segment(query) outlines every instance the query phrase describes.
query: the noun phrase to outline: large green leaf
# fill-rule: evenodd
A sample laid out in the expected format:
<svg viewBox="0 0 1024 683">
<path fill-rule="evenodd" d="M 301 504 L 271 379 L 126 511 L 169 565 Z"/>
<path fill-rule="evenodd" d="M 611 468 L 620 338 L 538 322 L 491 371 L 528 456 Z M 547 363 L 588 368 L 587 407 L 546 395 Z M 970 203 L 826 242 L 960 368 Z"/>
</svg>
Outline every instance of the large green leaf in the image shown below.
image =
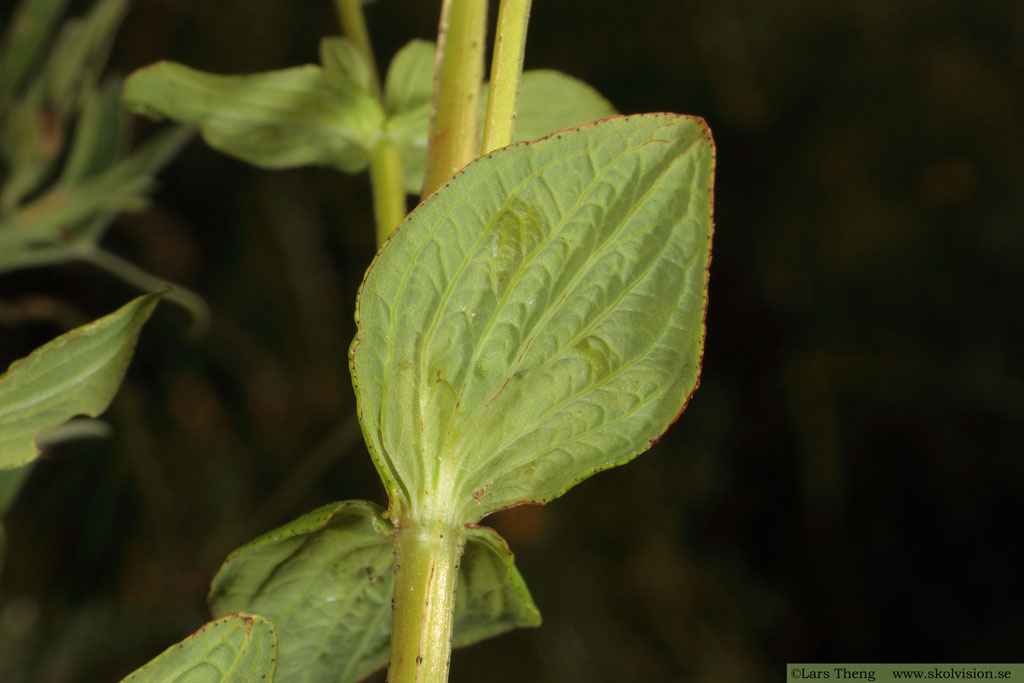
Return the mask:
<svg viewBox="0 0 1024 683">
<path fill-rule="evenodd" d="M 492 511 L 525 502 L 546 502 L 595 472 L 624 463 L 649 447 L 678 416 L 697 384 L 703 342 L 707 271 L 710 256 L 713 144 L 702 120 L 668 113 L 614 118 L 566 131 L 540 141 L 507 147 L 471 164 L 412 213 L 378 255 L 361 288 L 357 308 L 358 331 L 351 350 L 351 365 L 364 435 L 389 494 L 392 519 L 416 518 L 471 522 Z"/>
<path fill-rule="evenodd" d="M 210 601 L 215 616 L 241 610 L 261 614 L 273 621 L 279 632 L 279 677 L 292 683 L 328 681 L 339 683 L 359 680 L 387 662 L 391 627 L 391 601 L 393 590 L 393 527 L 383 516 L 381 507 L 362 501 L 348 501 L 323 507 L 255 540 L 231 554 L 212 583 Z M 516 627 L 538 625 L 540 617 L 503 541 L 490 529 L 467 529 L 467 542 L 456 595 L 454 644 L 468 644 Z"/>
<path fill-rule="evenodd" d="M 14 468 L 34 460 L 38 454 L 36 440 L 40 433 L 59 425 L 76 415 L 83 414 L 95 417 L 106 409 L 115 394 L 130 361 L 141 328 L 152 312 L 161 294 L 155 293 L 139 297 L 115 312 L 65 334 L 37 349 L 25 358 L 14 362 L 0 380 L 0 469 Z"/>
<path fill-rule="evenodd" d="M 272 683 L 275 676 L 277 649 L 277 637 L 273 625 L 261 616 L 248 614 L 235 614 L 206 624 L 194 634 L 163 652 L 150 662 L 123 679 L 122 683 Z"/>
<path fill-rule="evenodd" d="M 366 168 L 372 143 L 384 124 L 380 105 L 366 91 L 340 74 L 312 65 L 256 74 L 233 76 L 209 74 L 173 62 L 160 62 L 134 72 L 126 81 L 124 99 L 131 109 L 154 118 L 166 117 L 185 123 L 195 124 L 208 144 L 225 153 L 266 168 L 283 168 L 312 164 L 333 166 L 344 172 L 355 173 Z"/>
</svg>

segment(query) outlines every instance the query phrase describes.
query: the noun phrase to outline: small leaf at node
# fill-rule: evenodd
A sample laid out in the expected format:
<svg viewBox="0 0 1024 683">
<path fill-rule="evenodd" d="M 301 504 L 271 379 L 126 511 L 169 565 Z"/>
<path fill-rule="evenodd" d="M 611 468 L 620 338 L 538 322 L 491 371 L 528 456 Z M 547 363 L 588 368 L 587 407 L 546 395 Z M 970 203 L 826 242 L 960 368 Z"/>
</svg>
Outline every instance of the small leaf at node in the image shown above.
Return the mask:
<svg viewBox="0 0 1024 683">
<path fill-rule="evenodd" d="M 467 541 L 460 567 L 459 581 L 456 592 L 453 643 L 457 647 L 468 645 L 515 628 L 540 626 L 541 616 L 524 581 L 514 563 L 514 557 L 504 540 L 494 530 L 484 527 L 470 527 L 467 531 Z"/>
<path fill-rule="evenodd" d="M 356 682 L 387 663 L 391 631 L 391 603 L 394 581 L 394 527 L 382 517 L 383 509 L 366 501 L 349 501 L 324 506 L 245 545 L 230 555 L 211 584 L 210 603 L 215 616 L 238 611 L 256 612 L 273 621 L 279 634 L 279 679 L 301 683 L 328 680 L 338 683 Z M 455 609 L 454 644 L 466 645 L 513 628 L 540 624 L 539 614 L 503 540 L 490 529 L 470 528 L 460 569 Z"/>
<path fill-rule="evenodd" d="M 339 683 L 358 680 L 385 663 L 388 655 L 393 567 L 393 529 L 381 517 L 382 509 L 362 500 L 323 506 L 247 544 L 230 555 L 212 582 L 209 601 L 215 616 L 240 611 L 259 613 L 274 622 L 279 634 L 278 674 L 281 680 L 298 683 L 330 680 Z"/>
</svg>

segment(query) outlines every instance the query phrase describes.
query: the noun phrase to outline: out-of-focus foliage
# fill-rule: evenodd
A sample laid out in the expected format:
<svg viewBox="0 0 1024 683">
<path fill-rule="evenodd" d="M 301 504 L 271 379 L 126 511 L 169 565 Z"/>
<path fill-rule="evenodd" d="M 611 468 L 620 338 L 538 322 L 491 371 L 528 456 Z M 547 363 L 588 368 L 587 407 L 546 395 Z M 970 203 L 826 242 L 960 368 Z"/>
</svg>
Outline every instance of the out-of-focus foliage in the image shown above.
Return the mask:
<svg viewBox="0 0 1024 683">
<path fill-rule="evenodd" d="M 171 158 L 188 138 L 188 130 L 171 129 L 158 135 L 134 152 L 129 152 L 129 124 L 120 99 L 119 79 L 101 77 L 117 28 L 128 8 L 127 0 L 98 0 L 84 17 L 67 20 L 57 29 L 65 3 L 52 0 L 22 0 L 8 23 L 0 53 L 0 157 L 2 176 L 0 195 L 0 272 L 91 257 L 114 216 L 120 211 L 136 211 L 144 207 L 153 183 L 153 174 Z"/>
<path fill-rule="evenodd" d="M 151 294 L 139 298 L 111 314 L 60 336 L 36 350 L 27 357 L 12 363 L 7 372 L 0 376 L 0 470 L 17 469 L 33 461 L 39 454 L 38 440 L 40 435 L 61 425 L 78 414 L 96 417 L 106 409 L 120 384 L 131 358 L 139 333 L 155 307 L 161 294 Z"/>
<path fill-rule="evenodd" d="M 66 3 L 58 0 L 23 0 L 15 7 L 0 41 L 0 273 L 80 259 L 96 263 L 140 285 L 150 286 L 159 281 L 101 248 L 98 244 L 117 212 L 142 208 L 153 185 L 153 175 L 187 139 L 189 131 L 171 128 L 130 153 L 128 117 L 120 101 L 120 81 L 101 77 L 117 27 L 128 9 L 125 0 L 97 0 L 86 15 L 60 23 Z M 0 379 L 0 515 L 13 503 L 45 439 L 50 447 L 63 440 L 106 433 L 106 426 L 86 420 L 66 421 L 77 415 L 96 416 L 107 408 L 127 368 L 141 327 L 150 316 L 159 294 L 140 298 L 111 315 L 62 335 L 14 364 Z M 18 306 L 0 301 L 0 313 L 13 312 L 12 319 L 18 319 Z M 6 539 L 0 537 L 0 549 L 5 549 Z"/>
<path fill-rule="evenodd" d="M 417 195 L 422 187 L 429 122 L 435 44 L 415 39 L 396 53 L 386 76 L 382 103 L 374 97 L 370 81 L 371 69 L 354 44 L 342 38 L 329 36 L 320 41 L 320 66 L 310 65 L 254 74 L 229 76 L 206 73 L 172 62 L 162 62 L 138 70 L 127 79 L 124 100 L 135 112 L 157 119 L 166 118 L 197 126 L 207 143 L 220 151 L 261 167 L 276 169 L 310 165 L 326 165 L 348 174 L 366 170 L 372 148 L 380 135 L 392 138 L 400 151 L 406 192 Z M 524 73 L 515 140 L 535 139 L 554 131 L 612 115 L 616 111 L 599 93 L 580 81 L 551 70 Z"/>
<path fill-rule="evenodd" d="M 265 168 L 285 168 L 312 164 L 332 166 L 344 172 L 354 173 L 366 169 L 373 140 L 383 123 L 381 108 L 365 87 L 359 85 L 356 69 L 349 73 L 312 65 L 243 76 L 226 76 L 204 73 L 173 62 L 163 62 L 145 68 L 132 75 L 126 83 L 125 100 L 134 110 L 152 117 L 167 118 L 197 126 L 207 143 L 218 150 Z"/>
</svg>

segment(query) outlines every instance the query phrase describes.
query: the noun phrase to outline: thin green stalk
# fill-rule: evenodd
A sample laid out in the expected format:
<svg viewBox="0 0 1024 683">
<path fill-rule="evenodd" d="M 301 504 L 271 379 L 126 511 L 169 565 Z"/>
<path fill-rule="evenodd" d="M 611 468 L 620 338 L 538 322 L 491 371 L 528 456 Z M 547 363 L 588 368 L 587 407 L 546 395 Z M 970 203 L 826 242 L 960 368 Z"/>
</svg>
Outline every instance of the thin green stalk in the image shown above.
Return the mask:
<svg viewBox="0 0 1024 683">
<path fill-rule="evenodd" d="M 395 144 L 382 133 L 370 154 L 370 183 L 373 188 L 374 202 L 374 221 L 377 226 L 377 247 L 382 246 L 407 213 L 406 198 L 406 185 L 402 176 L 401 159 Z M 358 0 L 334 0 L 343 34 L 358 47 L 370 67 L 370 89 L 378 102 L 382 102 L 380 77 L 377 72 L 377 63 L 374 59 L 374 48 L 370 41 L 370 33 L 367 29 L 367 20 L 362 11 L 362 3 Z"/>
<path fill-rule="evenodd" d="M 377 246 L 381 246 L 406 216 L 407 208 L 401 156 L 395 143 L 385 135 L 381 135 L 375 144 L 371 154 L 370 173 L 376 228 Z"/>
<path fill-rule="evenodd" d="M 406 522 L 399 525 L 395 540 L 395 575 L 392 620 L 391 652 L 387 683 L 446 683 L 448 676 L 454 616 L 454 604 L 459 564 L 465 540 L 464 528 L 449 528 L 446 524 Z"/>
<path fill-rule="evenodd" d="M 188 338 L 195 340 L 201 337 L 209 327 L 210 319 L 209 307 L 203 299 L 190 290 L 153 275 L 132 263 L 121 258 L 112 253 L 100 248 L 77 248 L 73 252 L 78 259 L 96 266 L 145 291 L 168 290 L 165 298 L 169 301 L 177 304 L 183 308 L 191 315 L 192 321 L 187 333 Z"/>
<path fill-rule="evenodd" d="M 381 87 L 371 42 L 360 0 L 335 0 L 335 6 L 344 35 L 358 47 L 370 68 L 371 74 L 370 82 L 373 94 L 377 100 L 381 101 Z"/>
<path fill-rule="evenodd" d="M 396 146 L 382 134 L 372 149 L 369 167 L 373 198 L 377 246 L 381 246 L 407 214 L 406 197 L 401 158 Z M 360 0 L 335 0 L 335 6 L 345 36 L 355 44 L 362 53 L 371 71 L 370 85 L 372 93 L 378 102 L 382 102 L 382 89 L 373 53 L 372 46 Z"/>
<path fill-rule="evenodd" d="M 532 0 L 502 0 L 499 9 L 490 78 L 490 84 L 481 155 L 511 144 L 513 138 L 514 124 L 523 64 L 527 28 Z"/>
<path fill-rule="evenodd" d="M 426 168 L 422 196 L 426 197 L 477 156 L 479 95 L 483 80 L 487 5 L 486 0 L 444 0 L 439 27 L 437 57 Z"/>
</svg>

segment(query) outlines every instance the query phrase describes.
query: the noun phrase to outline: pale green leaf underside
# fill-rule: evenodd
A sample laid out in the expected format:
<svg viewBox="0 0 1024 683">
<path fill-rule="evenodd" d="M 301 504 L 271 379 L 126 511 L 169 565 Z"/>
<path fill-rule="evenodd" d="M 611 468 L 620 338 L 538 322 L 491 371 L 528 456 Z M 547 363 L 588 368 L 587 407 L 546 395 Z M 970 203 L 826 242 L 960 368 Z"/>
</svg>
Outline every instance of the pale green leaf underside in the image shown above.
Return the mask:
<svg viewBox="0 0 1024 683">
<path fill-rule="evenodd" d="M 324 506 L 256 540 L 231 554 L 213 581 L 209 600 L 216 615 L 243 610 L 262 614 L 274 623 L 279 633 L 279 679 L 295 683 L 327 681 L 342 683 L 359 680 L 387 662 L 391 627 L 391 601 L 393 590 L 393 527 L 381 517 L 382 508 L 364 501 L 350 501 Z M 454 644 L 466 644 L 521 626 L 537 625 L 541 619 L 504 543 L 490 529 L 469 529 L 456 600 Z"/>
<path fill-rule="evenodd" d="M 392 514 L 473 522 L 489 512 L 524 502 L 549 501 L 594 472 L 625 462 L 649 447 L 677 417 L 696 386 L 702 349 L 707 270 L 710 256 L 713 147 L 707 127 L 699 119 L 668 114 L 613 118 L 498 151 L 473 163 L 412 213 L 378 255 L 360 291 L 351 361 L 364 434 L 391 498 Z"/>
<path fill-rule="evenodd" d="M 277 638 L 273 625 L 261 616 L 246 614 L 235 614 L 206 624 L 197 632 L 163 652 L 150 662 L 123 679 L 122 683 L 273 683 L 275 671 Z"/>
<path fill-rule="evenodd" d="M 6 373 L 0 377 L 0 469 L 13 468 L 31 461 L 38 455 L 36 440 L 41 432 L 61 424 L 76 415 L 83 414 L 95 417 L 105 410 L 115 394 L 130 361 L 140 331 L 156 304 L 161 294 L 150 294 L 137 298 L 114 313 L 62 335 L 12 364 Z"/>
<path fill-rule="evenodd" d="M 126 80 L 124 98 L 127 105 L 137 112 L 155 118 L 165 117 L 197 126 L 206 142 L 220 151 L 265 168 L 282 168 L 306 165 L 328 165 L 349 173 L 359 172 L 367 166 L 369 149 L 383 125 L 383 113 L 373 97 L 357 84 L 334 72 L 312 65 L 254 74 L 233 76 L 209 74 L 172 62 L 160 62 L 135 72 Z"/>
</svg>

